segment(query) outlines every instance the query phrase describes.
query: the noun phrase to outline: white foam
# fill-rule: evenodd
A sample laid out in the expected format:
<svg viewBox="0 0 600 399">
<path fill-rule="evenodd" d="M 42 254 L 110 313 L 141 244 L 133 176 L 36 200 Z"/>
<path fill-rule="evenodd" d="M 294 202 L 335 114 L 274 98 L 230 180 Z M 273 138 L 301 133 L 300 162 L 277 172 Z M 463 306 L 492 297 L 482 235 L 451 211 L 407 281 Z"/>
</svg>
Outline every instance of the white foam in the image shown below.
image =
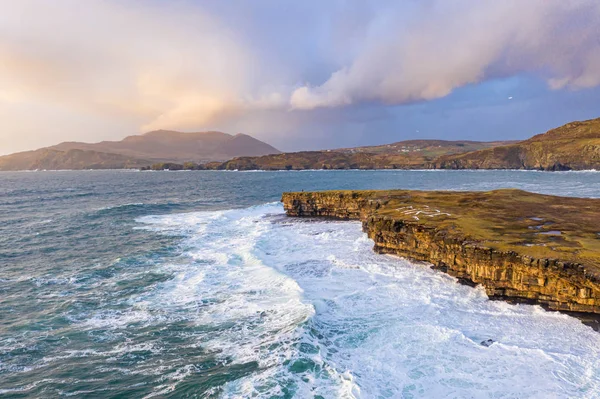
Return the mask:
<svg viewBox="0 0 600 399">
<path fill-rule="evenodd" d="M 127 207 L 134 207 L 147 205 L 145 203 L 137 202 L 135 203 L 127 203 L 118 205 L 102 207 L 95 209 L 95 211 L 105 211 L 109 210 L 122 208 Z"/>
<path fill-rule="evenodd" d="M 226 384 L 221 394 L 225 397 L 240 397 L 280 395 L 289 389 L 299 397 L 396 397 L 429 398 L 435 397 L 560 398 L 576 397 L 591 398 L 600 396 L 600 335 L 571 317 L 543 311 L 540 307 L 489 301 L 482 290 L 463 286 L 447 275 L 391 256 L 377 255 L 371 251 L 372 242 L 367 239 L 356 222 L 310 222 L 299 219 L 284 219 L 280 204 L 269 204 L 249 209 L 146 217 L 137 220 L 153 230 L 186 235 L 181 246 L 182 263 L 162 266 L 173 272 L 174 278 L 136 300 L 136 310 L 161 311 L 169 317 L 183 317 L 201 327 L 211 326 L 214 330 L 201 336 L 197 343 L 227 364 L 256 362 L 260 368 L 251 375 Z M 486 348 L 479 343 L 487 338 L 496 341 Z M 171 390 L 173 386 L 167 384 L 160 389 Z M 190 369 L 180 369 L 184 377 Z M 180 376 L 171 379 L 175 385 Z"/>
</svg>

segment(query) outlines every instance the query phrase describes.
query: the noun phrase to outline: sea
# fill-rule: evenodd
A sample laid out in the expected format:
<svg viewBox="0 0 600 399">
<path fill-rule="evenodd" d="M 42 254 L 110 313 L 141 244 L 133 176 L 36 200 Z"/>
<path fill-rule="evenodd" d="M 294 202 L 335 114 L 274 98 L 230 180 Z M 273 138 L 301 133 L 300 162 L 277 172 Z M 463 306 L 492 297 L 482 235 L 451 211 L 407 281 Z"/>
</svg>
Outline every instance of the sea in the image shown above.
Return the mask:
<svg viewBox="0 0 600 399">
<path fill-rule="evenodd" d="M 483 289 L 460 285 L 455 278 L 399 257 L 375 254 L 359 222 L 287 218 L 279 201 L 283 191 L 352 189 L 484 190 L 514 188 L 562 196 L 600 197 L 600 172 L 468 171 L 310 171 L 254 172 L 197 171 L 184 172 L 86 171 L 0 172 L 0 398 L 453 398 L 600 398 L 600 334 L 574 317 L 529 305 L 488 300 Z"/>
</svg>

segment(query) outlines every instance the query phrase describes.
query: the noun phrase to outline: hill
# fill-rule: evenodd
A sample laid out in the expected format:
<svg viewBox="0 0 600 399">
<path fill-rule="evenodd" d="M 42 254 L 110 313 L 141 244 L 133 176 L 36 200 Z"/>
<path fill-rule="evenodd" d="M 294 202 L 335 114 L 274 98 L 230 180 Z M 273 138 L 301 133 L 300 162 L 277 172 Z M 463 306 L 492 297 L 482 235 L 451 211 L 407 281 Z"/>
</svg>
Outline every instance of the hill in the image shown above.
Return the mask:
<svg viewBox="0 0 600 399">
<path fill-rule="evenodd" d="M 600 170 L 600 118 L 584 121 L 572 122 L 521 142 L 462 154 L 446 155 L 439 157 L 434 163 L 433 168 L 452 169 L 526 169 L 549 170 L 582 170 L 593 169 Z"/>
<path fill-rule="evenodd" d="M 243 134 L 232 135 L 215 131 L 191 133 L 163 130 L 157 130 L 141 135 L 129 136 L 120 141 L 106 141 L 92 144 L 76 142 L 65 142 L 49 148 L 61 151 L 75 149 L 90 150 L 124 155 L 137 158 L 161 161 L 184 161 L 203 162 L 230 159 L 237 156 L 256 156 L 279 153 L 280 151 L 269 145 L 250 136 Z"/>
<path fill-rule="evenodd" d="M 442 155 L 455 154 L 514 143 L 512 142 L 486 142 L 464 141 L 424 140 L 410 140 L 377 146 L 371 146 L 319 151 L 308 151 L 276 154 L 259 157 L 238 157 L 219 165 L 212 165 L 213 168 L 231 170 L 250 170 L 254 169 L 265 170 L 335 169 L 417 169 L 430 168 L 433 161 Z"/>
<path fill-rule="evenodd" d="M 220 132 L 183 133 L 175 131 L 159 130 L 140 135 L 129 136 L 120 141 L 105 141 L 97 143 L 67 142 L 33 151 L 22 152 L 0 157 L 0 170 L 68 169 L 139 168 L 157 162 L 179 162 L 190 161 L 200 163 L 225 160 L 240 156 L 256 156 L 279 153 L 280 151 L 271 146 L 248 135 L 242 134 L 232 135 Z"/>
<path fill-rule="evenodd" d="M 144 166 L 150 163 L 150 161 L 135 158 L 131 158 L 123 155 L 76 149 L 72 149 L 67 151 L 60 151 L 46 148 L 38 150 L 18 153 L 0 157 L 0 170 L 8 171 L 27 170 L 68 170 L 91 169 L 116 169 L 139 168 Z"/>
<path fill-rule="evenodd" d="M 231 135 L 220 132 L 183 133 L 174 131 L 160 130 L 128 137 L 120 141 L 105 141 L 98 143 L 65 142 L 51 147 L 0 157 L 0 170 L 47 169 L 96 169 L 109 168 L 172 169 L 262 170 L 345 169 L 508 169 L 571 170 L 600 169 L 600 118 L 591 120 L 570 123 L 520 142 L 510 141 L 487 142 L 430 140 L 408 140 L 385 145 L 287 153 L 282 153 L 270 145 L 244 134 Z"/>
<path fill-rule="evenodd" d="M 379 146 L 350 148 L 322 151 L 287 153 L 257 157 L 239 157 L 218 165 L 212 164 L 211 168 L 233 170 L 244 170 L 257 169 L 261 170 L 332 169 L 522 169 L 555 171 L 556 170 L 582 170 L 593 169 L 600 170 L 600 118 L 592 120 L 573 122 L 520 142 L 484 142 L 462 141 L 422 140 L 405 141 Z"/>
</svg>

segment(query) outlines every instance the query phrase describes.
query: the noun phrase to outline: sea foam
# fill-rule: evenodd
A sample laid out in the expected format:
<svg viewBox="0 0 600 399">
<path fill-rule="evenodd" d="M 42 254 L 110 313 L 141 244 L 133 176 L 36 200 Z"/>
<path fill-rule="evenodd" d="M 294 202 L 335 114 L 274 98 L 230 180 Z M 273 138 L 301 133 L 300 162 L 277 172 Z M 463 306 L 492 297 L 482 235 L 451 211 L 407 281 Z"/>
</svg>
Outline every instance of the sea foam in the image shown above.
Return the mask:
<svg viewBox="0 0 600 399">
<path fill-rule="evenodd" d="M 147 309 L 174 317 L 178 315 L 202 329 L 197 343 L 225 364 L 257 364 L 254 371 L 224 384 L 217 393 L 224 397 L 267 397 L 289 393 L 302 397 L 413 398 L 571 398 L 595 398 L 600 396 L 600 335 L 576 319 L 535 306 L 510 304 L 488 300 L 483 290 L 461 285 L 452 277 L 396 257 L 376 254 L 371 251 L 372 244 L 356 222 L 316 221 L 285 218 L 280 204 L 274 203 L 247 209 L 145 217 L 137 220 L 147 228 L 161 233 L 182 235 L 180 263 L 164 265 L 175 276 L 147 294 L 135 299 L 137 312 Z M 488 348 L 481 341 L 494 340 Z M 115 319 L 114 329 L 124 325 Z M 184 376 L 191 370 L 181 369 Z"/>
</svg>

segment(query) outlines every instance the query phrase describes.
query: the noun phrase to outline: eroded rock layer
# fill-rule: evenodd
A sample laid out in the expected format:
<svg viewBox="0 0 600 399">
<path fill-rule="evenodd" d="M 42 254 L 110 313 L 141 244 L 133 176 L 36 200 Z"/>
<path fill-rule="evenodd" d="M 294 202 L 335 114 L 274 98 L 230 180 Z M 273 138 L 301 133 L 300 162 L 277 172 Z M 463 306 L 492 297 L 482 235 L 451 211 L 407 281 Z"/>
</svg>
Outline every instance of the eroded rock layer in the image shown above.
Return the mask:
<svg viewBox="0 0 600 399">
<path fill-rule="evenodd" d="M 429 262 L 436 268 L 467 282 L 482 285 L 490 297 L 538 303 L 550 309 L 566 311 L 600 313 L 600 199 L 567 198 L 528 193 L 520 190 L 499 190 L 487 192 L 427 192 L 394 190 L 390 191 L 333 191 L 309 193 L 283 193 L 282 201 L 288 216 L 315 217 L 362 220 L 363 229 L 374 242 L 374 250 L 381 253 L 389 253 L 415 260 Z"/>
</svg>

